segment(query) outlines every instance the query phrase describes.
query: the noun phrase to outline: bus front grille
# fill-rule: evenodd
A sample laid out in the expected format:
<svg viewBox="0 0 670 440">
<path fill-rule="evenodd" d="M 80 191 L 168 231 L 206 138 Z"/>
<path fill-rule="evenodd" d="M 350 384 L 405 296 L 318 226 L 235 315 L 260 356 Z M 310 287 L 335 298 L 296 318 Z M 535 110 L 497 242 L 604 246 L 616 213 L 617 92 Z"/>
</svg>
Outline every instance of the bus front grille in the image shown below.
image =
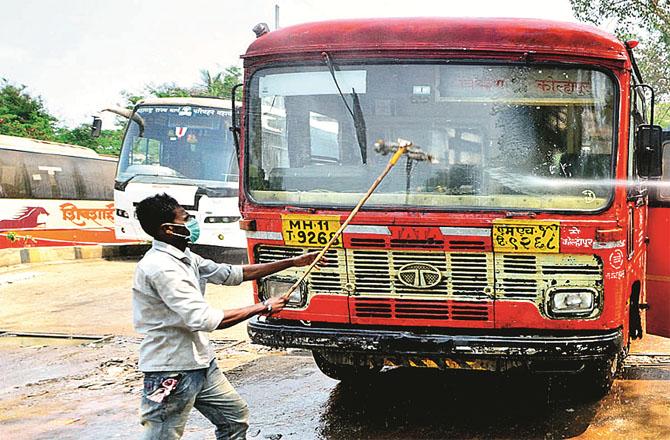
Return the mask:
<svg viewBox="0 0 670 440">
<path fill-rule="evenodd" d="M 313 292 L 344 293 L 345 290 L 360 296 L 408 297 L 425 299 L 442 298 L 467 299 L 493 299 L 493 257 L 491 253 L 447 253 L 443 251 L 340 249 L 331 249 L 326 255 L 329 262 L 325 267 L 314 271 L 307 277 L 308 285 Z M 256 261 L 262 263 L 279 260 L 303 254 L 312 250 L 306 248 L 259 245 L 256 249 Z M 402 274 L 416 271 L 418 267 L 431 272 L 429 278 L 435 282 L 427 284 L 403 282 Z M 284 276 L 288 275 L 299 276 L 304 268 L 292 268 L 282 272 Z"/>
<path fill-rule="evenodd" d="M 328 262 L 317 270 L 313 270 L 307 278 L 308 287 L 314 292 L 335 293 L 341 293 L 346 282 L 345 262 L 344 251 L 341 249 L 332 249 L 325 253 Z M 305 254 L 305 253 L 314 251 L 314 249 L 294 247 L 276 246 L 261 245 L 256 248 L 256 263 L 265 263 L 272 262 Z M 297 279 L 303 272 L 305 268 L 291 268 L 279 273 L 283 276 L 289 276 Z"/>
</svg>

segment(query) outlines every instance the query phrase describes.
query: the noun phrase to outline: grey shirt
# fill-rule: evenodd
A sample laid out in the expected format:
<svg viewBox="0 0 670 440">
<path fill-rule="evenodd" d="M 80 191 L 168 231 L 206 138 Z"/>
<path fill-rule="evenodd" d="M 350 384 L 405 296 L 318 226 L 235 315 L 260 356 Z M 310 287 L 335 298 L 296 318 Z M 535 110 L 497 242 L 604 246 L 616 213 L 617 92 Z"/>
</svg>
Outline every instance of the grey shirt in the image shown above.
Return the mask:
<svg viewBox="0 0 670 440">
<path fill-rule="evenodd" d="M 212 307 L 205 301 L 204 296 L 206 283 L 237 285 L 243 281 L 242 267 L 216 263 L 203 258 L 187 249 L 183 252 L 173 246 L 156 240 L 150 249 L 139 262 L 136 268 L 133 286 L 133 317 L 135 329 L 145 336 L 140 346 L 139 369 L 144 372 L 189 370 L 207 368 L 215 356 L 207 333 L 215 330 L 223 318 L 223 311 Z"/>
</svg>

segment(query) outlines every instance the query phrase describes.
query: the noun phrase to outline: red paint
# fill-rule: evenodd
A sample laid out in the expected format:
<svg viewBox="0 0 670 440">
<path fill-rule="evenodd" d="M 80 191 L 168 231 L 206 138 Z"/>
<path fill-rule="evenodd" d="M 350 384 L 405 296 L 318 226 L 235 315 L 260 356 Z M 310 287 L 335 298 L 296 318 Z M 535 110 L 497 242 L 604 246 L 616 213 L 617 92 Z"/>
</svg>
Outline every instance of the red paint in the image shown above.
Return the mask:
<svg viewBox="0 0 670 440">
<path fill-rule="evenodd" d="M 332 52 L 374 51 L 378 53 L 399 50 L 446 51 L 458 51 L 462 54 L 465 50 L 488 51 L 497 53 L 512 52 L 520 53 L 532 51 L 539 54 L 594 57 L 624 61 L 627 57 L 624 45 L 612 35 L 588 25 L 532 19 L 456 18 L 386 18 L 373 19 L 338 20 L 295 25 L 271 32 L 254 41 L 243 56 L 247 62 L 256 62 L 255 58 L 273 55 L 293 55 L 302 56 L 325 50 Z"/>
<path fill-rule="evenodd" d="M 346 296 L 338 295 L 326 295 L 320 294 L 312 297 L 307 307 L 303 310 L 296 310 L 286 309 L 272 316 L 284 319 L 298 320 L 319 322 L 340 323 L 346 324 L 350 323 L 348 299 Z M 258 299 L 256 291 L 256 300 Z"/>
<path fill-rule="evenodd" d="M 49 215 L 45 208 L 37 206 L 27 206 L 13 218 L 9 219 L 0 219 L 0 230 L 33 228 L 45 224 L 44 222 L 40 223 L 38 221 L 39 215 Z"/>
</svg>

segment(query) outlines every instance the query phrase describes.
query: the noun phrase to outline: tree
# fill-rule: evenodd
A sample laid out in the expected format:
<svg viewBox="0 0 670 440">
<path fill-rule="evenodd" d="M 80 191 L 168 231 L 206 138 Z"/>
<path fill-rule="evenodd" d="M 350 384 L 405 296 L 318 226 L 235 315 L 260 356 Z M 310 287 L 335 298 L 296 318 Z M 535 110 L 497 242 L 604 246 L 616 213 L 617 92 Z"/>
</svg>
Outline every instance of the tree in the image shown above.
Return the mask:
<svg viewBox="0 0 670 440">
<path fill-rule="evenodd" d="M 201 77 L 201 83 L 196 86 L 194 91 L 199 92 L 204 95 L 213 96 L 230 99 L 233 87 L 242 81 L 242 73 L 240 68 L 235 66 L 230 66 L 223 71 L 213 74 L 208 70 L 204 69 L 200 71 Z M 236 90 L 236 100 L 241 100 L 241 89 Z"/>
<path fill-rule="evenodd" d="M 48 113 L 40 97 L 32 97 L 26 91 L 26 85 L 13 85 L 5 79 L 0 79 L 0 134 L 24 137 L 29 137 L 44 140 L 54 140 L 57 119 Z"/>
<path fill-rule="evenodd" d="M 578 19 L 598 25 L 609 20 L 615 20 L 617 24 L 615 32 L 617 36 L 623 40 L 636 39 L 640 41 L 640 46 L 635 52 L 636 58 L 645 82 L 654 87 L 659 101 L 670 101 L 670 2 L 666 0 L 570 0 L 574 14 Z M 659 114 L 661 118 L 668 116 Z"/>
<path fill-rule="evenodd" d="M 0 134 L 78 145 L 93 149 L 99 153 L 118 155 L 121 146 L 122 130 L 103 130 L 100 138 L 92 138 L 90 125 L 84 124 L 74 128 L 59 126 L 59 121 L 47 111 L 40 97 L 32 97 L 26 91 L 26 85 L 13 85 L 3 78 L 0 84 Z"/>
<path fill-rule="evenodd" d="M 96 138 L 91 136 L 91 127 L 87 124 L 82 124 L 72 129 L 64 127 L 58 128 L 54 139 L 58 142 L 82 146 L 93 149 L 98 153 L 118 156 L 121 146 L 123 133 L 123 129 L 109 130 L 102 130 L 100 137 Z"/>
</svg>

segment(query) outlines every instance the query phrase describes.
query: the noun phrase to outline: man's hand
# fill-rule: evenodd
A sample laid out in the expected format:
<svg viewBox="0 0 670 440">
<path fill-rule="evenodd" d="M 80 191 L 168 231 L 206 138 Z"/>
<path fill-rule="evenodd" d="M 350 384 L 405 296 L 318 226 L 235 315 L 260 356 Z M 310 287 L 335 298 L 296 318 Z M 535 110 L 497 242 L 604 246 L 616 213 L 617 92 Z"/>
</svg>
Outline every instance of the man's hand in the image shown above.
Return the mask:
<svg viewBox="0 0 670 440">
<path fill-rule="evenodd" d="M 316 258 L 320 252 L 313 252 L 291 258 L 294 264 L 294 267 L 301 267 L 310 265 Z M 329 262 L 325 256 L 320 259 L 321 260 L 317 263 L 317 267 L 323 266 Z"/>
<path fill-rule="evenodd" d="M 267 312 L 267 308 L 262 314 L 267 315 L 271 315 L 280 311 L 284 308 L 289 299 L 283 296 L 279 297 L 274 297 L 267 299 L 262 303 L 267 306 L 271 306 L 271 310 Z"/>
</svg>

